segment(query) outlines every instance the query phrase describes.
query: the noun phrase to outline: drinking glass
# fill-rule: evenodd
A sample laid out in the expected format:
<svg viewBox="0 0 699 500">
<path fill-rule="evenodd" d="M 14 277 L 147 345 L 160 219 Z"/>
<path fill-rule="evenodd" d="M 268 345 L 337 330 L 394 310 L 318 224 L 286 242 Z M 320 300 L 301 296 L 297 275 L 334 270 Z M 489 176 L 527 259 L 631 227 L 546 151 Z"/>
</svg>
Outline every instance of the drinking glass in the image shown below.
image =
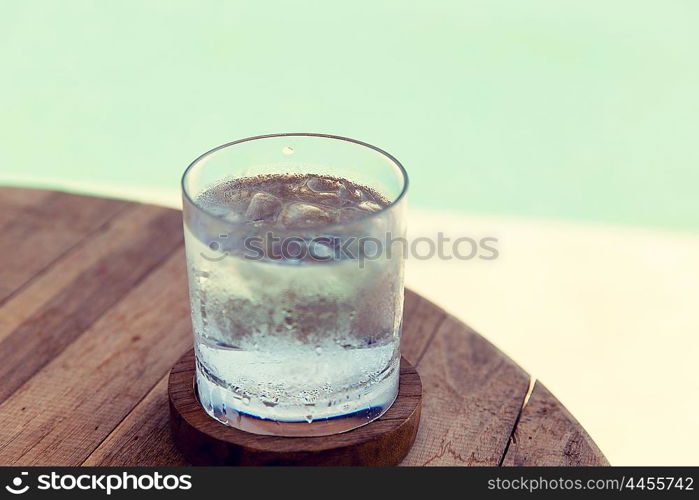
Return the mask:
<svg viewBox="0 0 699 500">
<path fill-rule="evenodd" d="M 251 137 L 226 144 L 201 155 L 187 169 L 182 178 L 184 226 L 196 363 L 196 390 L 199 401 L 209 415 L 222 423 L 251 433 L 284 436 L 317 436 L 343 432 L 368 423 L 385 413 L 398 394 L 403 291 L 407 174 L 397 159 L 380 149 L 357 140 L 321 134 L 293 133 Z"/>
</svg>

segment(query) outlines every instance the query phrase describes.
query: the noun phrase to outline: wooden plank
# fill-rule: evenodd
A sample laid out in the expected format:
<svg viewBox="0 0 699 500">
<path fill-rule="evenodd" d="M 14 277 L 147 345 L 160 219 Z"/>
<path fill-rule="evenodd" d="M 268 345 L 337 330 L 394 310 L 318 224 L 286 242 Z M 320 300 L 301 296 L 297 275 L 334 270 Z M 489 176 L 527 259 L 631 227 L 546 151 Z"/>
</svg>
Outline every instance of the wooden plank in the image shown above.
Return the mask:
<svg viewBox="0 0 699 500">
<path fill-rule="evenodd" d="M 139 205 L 132 202 L 110 198 L 102 198 L 57 191 L 23 189 L 21 196 L 28 196 L 28 200 L 22 199 L 17 193 L 7 196 L 7 188 L 0 188 L 0 199 L 9 200 L 10 209 L 21 208 L 20 216 L 13 221 L 21 225 L 29 224 L 47 229 L 57 228 L 79 232 L 85 232 L 90 231 L 101 225 L 119 211 L 131 206 Z M 17 188 L 8 188 L 14 191 Z M 30 192 L 36 190 L 36 194 Z"/>
<path fill-rule="evenodd" d="M 123 296 L 127 293 L 182 242 L 181 220 L 177 211 L 151 208 L 148 211 L 160 210 L 159 214 L 144 227 L 82 272 L 57 295 L 47 301 L 27 319 L 20 324 L 0 342 L 0 379 L 3 383 L 0 387 L 0 402 L 4 400 L 39 369 L 63 350 Z"/>
<path fill-rule="evenodd" d="M 165 376 L 129 414 L 85 461 L 82 465 L 91 466 L 177 466 L 188 465 L 172 441 L 169 422 L 169 408 L 167 386 L 169 376 Z"/>
<path fill-rule="evenodd" d="M 20 292 L 15 294 L 0 306 L 0 340 L 4 339 L 16 328 L 34 315 L 51 300 L 66 290 L 82 274 L 113 252 L 125 247 L 134 235 L 146 231 L 150 224 L 156 223 L 156 219 L 168 211 L 157 207 L 133 204 L 129 208 L 121 212 L 102 228 L 83 240 L 57 260 L 43 272 L 32 278 Z"/>
<path fill-rule="evenodd" d="M 0 463 L 30 465 L 76 465 L 81 464 L 162 378 L 178 358 L 191 344 L 191 325 L 187 296 L 184 254 L 181 248 L 82 335 L 79 342 L 74 342 L 37 373 L 0 406 Z"/>
<path fill-rule="evenodd" d="M 586 432 L 562 404 L 548 391 L 544 385 L 537 381 L 530 397 L 522 412 L 503 462 L 503 466 L 582 466 L 609 465 L 608 461 Z"/>
<path fill-rule="evenodd" d="M 2 186 L 0 189 L 0 218 L 9 210 L 16 209 L 22 209 L 28 207 L 39 207 L 49 198 L 56 195 L 55 191 L 31 188 L 13 187 L 8 187 Z"/>
<path fill-rule="evenodd" d="M 2 233 L 0 240 L 0 304 L 29 280 L 88 235 L 109 221 L 116 214 L 130 205 L 126 202 L 109 199 L 103 199 L 60 193 L 53 193 L 45 198 L 32 198 L 37 204 L 22 207 L 12 206 L 4 209 L 6 221 L 1 227 Z M 12 199 L 17 196 L 13 192 Z"/>
<path fill-rule="evenodd" d="M 410 290 L 406 288 L 405 297 L 403 321 L 401 335 L 401 354 L 410 362 L 416 366 L 433 338 L 440 325 L 447 317 L 446 312 Z"/>
<path fill-rule="evenodd" d="M 404 461 L 403 465 L 498 465 L 503 455 L 529 385 L 529 376 L 491 344 L 450 315 L 440 326 L 418 366 L 424 389 L 423 406 L 423 419 L 413 448 Z"/>
</svg>

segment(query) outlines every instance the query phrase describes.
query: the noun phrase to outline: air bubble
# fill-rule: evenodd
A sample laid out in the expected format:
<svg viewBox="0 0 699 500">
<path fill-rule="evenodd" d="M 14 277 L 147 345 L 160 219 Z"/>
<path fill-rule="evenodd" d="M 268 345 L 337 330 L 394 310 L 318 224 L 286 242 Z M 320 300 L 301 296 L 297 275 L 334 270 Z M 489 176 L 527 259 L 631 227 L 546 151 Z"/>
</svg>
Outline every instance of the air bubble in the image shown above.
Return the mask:
<svg viewBox="0 0 699 500">
<path fill-rule="evenodd" d="M 313 415 L 307 415 L 305 418 L 308 423 L 312 423 L 313 419 Z"/>
</svg>

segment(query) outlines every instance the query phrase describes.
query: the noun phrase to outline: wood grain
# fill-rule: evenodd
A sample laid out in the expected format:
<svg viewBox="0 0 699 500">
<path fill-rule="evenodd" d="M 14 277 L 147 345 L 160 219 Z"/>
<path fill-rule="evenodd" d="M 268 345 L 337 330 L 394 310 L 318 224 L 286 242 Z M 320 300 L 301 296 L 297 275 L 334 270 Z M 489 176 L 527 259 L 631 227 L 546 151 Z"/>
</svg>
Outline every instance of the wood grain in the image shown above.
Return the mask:
<svg viewBox="0 0 699 500">
<path fill-rule="evenodd" d="M 0 231 L 4 225 L 21 217 L 23 213 L 28 210 L 35 211 L 37 207 L 41 207 L 44 203 L 44 201 L 55 195 L 55 192 L 44 190 L 25 188 L 14 188 L 2 187 L 0 190 Z"/>
<path fill-rule="evenodd" d="M 108 257 L 110 253 L 119 252 L 128 247 L 135 234 L 144 233 L 148 227 L 158 223 L 158 218 L 169 212 L 168 210 L 147 205 L 131 204 L 127 209 L 119 212 L 115 217 L 89 236 L 81 240 L 71 250 L 60 257 L 48 268 L 34 276 L 18 294 L 14 295 L 0 306 L 0 342 L 15 329 L 34 316 L 51 300 L 70 291 L 69 287 L 83 274 L 94 268 L 100 261 Z"/>
<path fill-rule="evenodd" d="M 0 406 L 0 463 L 30 465 L 78 465 L 85 460 L 165 374 L 191 343 L 191 325 L 186 297 L 183 249 L 179 249 L 79 338 L 31 378 Z"/>
<path fill-rule="evenodd" d="M 344 433 L 317 437 L 297 437 L 293 438 L 253 434 L 222 425 L 208 416 L 197 400 L 193 386 L 195 370 L 194 350 L 190 350 L 173 368 L 170 375 L 168 391 L 170 400 L 171 424 L 174 441 L 190 462 L 196 465 L 316 465 L 337 466 L 360 465 L 386 466 L 398 464 L 409 451 L 414 441 L 420 419 L 422 389 L 420 378 L 412 365 L 402 357 L 400 368 L 400 389 L 396 400 L 386 413 L 371 423 Z"/>
<path fill-rule="evenodd" d="M 88 466 L 140 466 L 146 464 L 153 466 L 180 466 L 189 465 L 174 444 L 171 437 L 168 392 L 168 376 L 164 376 L 146 396 L 82 464 Z"/>
<path fill-rule="evenodd" d="M 128 206 L 127 202 L 59 193 L 52 193 L 37 200 L 30 196 L 32 204 L 23 204 L 22 195 L 28 191 L 5 194 L 5 187 L 1 200 L 9 200 L 5 206 L 0 206 L 4 213 L 5 221 L 1 228 L 0 251 L 3 261 L 0 277 L 0 303 L 5 300 L 54 261 L 84 238 L 110 220 L 114 215 Z"/>
<path fill-rule="evenodd" d="M 530 397 L 522 413 L 503 462 L 505 466 L 579 466 L 610 465 L 605 457 L 583 428 L 561 403 L 548 391 L 544 385 L 537 381 Z"/>
<path fill-rule="evenodd" d="M 405 465 L 498 465 L 503 455 L 529 385 L 529 376 L 488 342 L 450 315 L 440 325 L 417 368 L 422 378 L 424 388 L 423 411 L 429 424 L 421 426 L 413 449 L 404 462 Z"/>
<path fill-rule="evenodd" d="M 24 188 L 0 188 L 0 231 L 3 231 L 8 224 L 19 220 L 41 218 L 42 211 L 40 207 L 45 206 L 47 200 L 57 196 L 57 193 L 52 191 Z"/>
<path fill-rule="evenodd" d="M 175 211 L 160 208 L 160 214 L 137 231 L 133 231 L 130 237 L 83 271 L 58 294 L 51 298 L 0 341 L 0 380 L 4 381 L 0 388 L 0 402 L 4 400 L 39 369 L 56 356 L 80 335 L 106 311 L 143 279 L 169 254 L 182 243 L 181 224 Z"/>
<path fill-rule="evenodd" d="M 185 462 L 170 440 L 165 379 L 171 366 L 192 346 L 180 212 L 146 205 L 39 190 L 0 187 L 0 391 L 0 465 L 180 465 Z M 419 370 L 424 390 L 421 424 L 413 447 L 404 465 L 588 465 L 608 463 L 573 416 L 538 382 L 525 408 L 521 409 L 530 376 L 471 329 L 419 295 L 406 290 L 401 352 Z"/>
<path fill-rule="evenodd" d="M 447 316 L 446 312 L 439 308 L 422 297 L 410 290 L 405 290 L 404 312 L 401 335 L 401 354 L 416 367 L 438 329 Z"/>
</svg>

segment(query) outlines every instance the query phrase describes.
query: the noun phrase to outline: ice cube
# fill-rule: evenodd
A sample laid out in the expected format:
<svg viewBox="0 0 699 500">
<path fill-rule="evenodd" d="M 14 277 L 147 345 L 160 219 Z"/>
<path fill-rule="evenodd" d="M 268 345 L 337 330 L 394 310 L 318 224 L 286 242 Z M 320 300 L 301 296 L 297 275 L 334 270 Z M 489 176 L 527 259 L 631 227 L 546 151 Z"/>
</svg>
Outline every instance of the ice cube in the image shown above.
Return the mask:
<svg viewBox="0 0 699 500">
<path fill-rule="evenodd" d="M 357 205 L 357 207 L 363 210 L 370 212 L 375 212 L 379 211 L 382 207 L 377 203 L 373 201 L 363 201 Z"/>
<path fill-rule="evenodd" d="M 207 212 L 217 217 L 225 218 L 227 216 L 231 213 L 231 209 L 225 205 L 219 204 L 214 203 L 207 200 L 200 200 L 199 202 L 202 208 Z"/>
<path fill-rule="evenodd" d="M 253 221 L 269 220 L 275 217 L 282 205 L 281 201 L 274 196 L 270 194 L 262 192 L 257 192 L 252 198 L 245 214 L 246 219 Z"/>
<path fill-rule="evenodd" d="M 337 180 L 327 178 L 319 177 L 312 177 L 307 181 L 306 185 L 313 191 L 317 193 L 325 193 L 330 192 L 335 193 L 339 191 L 342 186 L 341 182 Z"/>
<path fill-rule="evenodd" d="M 340 188 L 338 193 L 339 197 L 346 201 L 353 202 L 362 201 L 362 191 L 358 188 L 348 187 L 343 184 Z"/>
<path fill-rule="evenodd" d="M 332 238 L 316 238 L 309 243 L 309 255 L 312 260 L 327 261 L 333 258 L 335 251 Z"/>
<path fill-rule="evenodd" d="M 309 203 L 296 202 L 285 206 L 280 215 L 280 221 L 286 228 L 304 228 L 329 224 L 336 222 L 336 215 L 333 211 L 313 205 Z"/>
<path fill-rule="evenodd" d="M 358 208 L 352 207 L 346 207 L 341 210 L 340 215 L 340 222 L 345 223 L 354 222 L 360 220 L 368 215 L 367 211 Z"/>
<path fill-rule="evenodd" d="M 231 211 L 227 212 L 222 218 L 228 222 L 235 223 L 239 223 L 243 222 L 243 218 L 239 213 Z"/>
</svg>

